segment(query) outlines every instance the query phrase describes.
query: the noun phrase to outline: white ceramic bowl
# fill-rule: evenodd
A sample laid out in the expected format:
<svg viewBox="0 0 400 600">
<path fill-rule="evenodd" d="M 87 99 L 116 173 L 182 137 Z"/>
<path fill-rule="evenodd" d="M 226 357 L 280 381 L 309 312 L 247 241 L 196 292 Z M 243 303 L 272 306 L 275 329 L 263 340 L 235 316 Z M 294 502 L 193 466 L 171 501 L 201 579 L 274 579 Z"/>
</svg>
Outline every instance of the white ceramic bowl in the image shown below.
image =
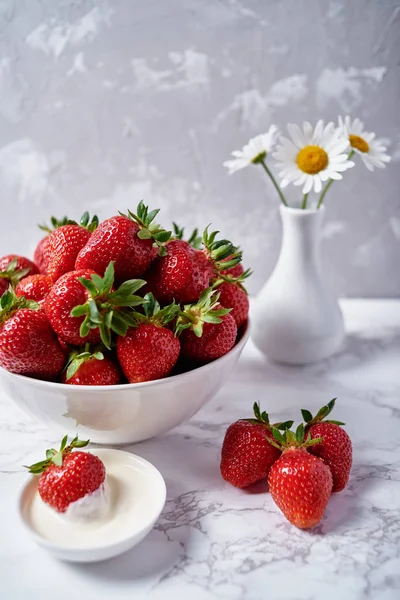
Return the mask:
<svg viewBox="0 0 400 600">
<path fill-rule="evenodd" d="M 166 488 L 164 480 L 159 471 L 145 459 L 130 453 L 106 448 L 98 449 L 89 448 L 90 452 L 98 456 L 103 461 L 106 468 L 109 491 L 109 511 L 100 521 L 78 522 L 68 521 L 42 501 L 37 490 L 38 477 L 31 477 L 24 486 L 20 494 L 19 509 L 23 523 L 38 545 L 58 558 L 75 562 L 93 562 L 114 557 L 128 550 L 140 542 L 150 532 L 161 513 L 166 499 Z"/>
<path fill-rule="evenodd" d="M 248 324 L 238 342 L 231 351 L 222 357 L 208 364 L 185 373 L 150 382 L 109 386 L 78 386 L 49 382 L 13 374 L 0 367 L 0 385 L 6 394 L 22 409 L 59 431 L 61 435 L 69 434 L 101 444 L 125 444 L 138 442 L 164 433 L 190 418 L 207 402 L 214 396 L 227 378 L 237 362 L 249 336 Z"/>
</svg>

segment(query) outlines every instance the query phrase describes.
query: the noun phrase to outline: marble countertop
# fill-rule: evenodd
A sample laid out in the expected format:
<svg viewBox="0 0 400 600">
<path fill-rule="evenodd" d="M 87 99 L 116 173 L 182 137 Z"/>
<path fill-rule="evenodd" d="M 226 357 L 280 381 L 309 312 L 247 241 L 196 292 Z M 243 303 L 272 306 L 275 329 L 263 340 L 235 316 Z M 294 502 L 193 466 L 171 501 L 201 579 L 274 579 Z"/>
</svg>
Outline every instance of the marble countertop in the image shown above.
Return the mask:
<svg viewBox="0 0 400 600">
<path fill-rule="evenodd" d="M 165 476 L 168 490 L 167 504 L 154 530 L 140 545 L 118 558 L 94 565 L 76 565 L 59 562 L 36 547 L 19 523 L 16 506 L 16 496 L 27 475 L 21 465 L 36 461 L 42 449 L 58 441 L 43 425 L 35 423 L 1 394 L 0 399 L 0 597 L 5 600 L 35 600 L 83 598 L 101 600 L 161 599 L 296 600 L 396 600 L 400 595 L 400 301 L 368 300 L 347 300 L 342 302 L 348 333 L 344 351 L 329 360 L 304 368 L 291 368 L 269 364 L 250 343 L 245 350 L 236 372 L 217 396 L 190 421 L 164 436 L 128 448 L 153 462 Z M 249 415 L 253 401 L 259 401 L 275 420 L 285 420 L 292 416 L 300 417 L 300 408 L 307 407 L 313 412 L 334 396 L 338 396 L 335 417 L 346 422 L 354 444 L 354 464 L 348 488 L 331 499 L 322 522 L 310 532 L 299 531 L 285 520 L 262 484 L 251 493 L 232 488 L 219 475 L 219 453 L 225 430 L 230 422 Z"/>
</svg>

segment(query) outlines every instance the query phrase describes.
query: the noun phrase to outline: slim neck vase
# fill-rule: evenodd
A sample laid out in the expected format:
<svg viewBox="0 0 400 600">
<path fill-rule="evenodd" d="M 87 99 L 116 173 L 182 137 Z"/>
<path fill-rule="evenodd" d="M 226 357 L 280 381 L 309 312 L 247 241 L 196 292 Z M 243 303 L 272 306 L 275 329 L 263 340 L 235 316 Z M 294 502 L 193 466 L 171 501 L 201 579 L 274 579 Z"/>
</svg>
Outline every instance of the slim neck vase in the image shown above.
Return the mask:
<svg viewBox="0 0 400 600">
<path fill-rule="evenodd" d="M 280 206 L 283 229 L 283 237 L 280 255 L 274 271 L 255 300 L 252 312 L 253 330 L 252 337 L 255 344 L 272 361 L 296 365 L 301 365 L 315 362 L 331 355 L 339 349 L 344 339 L 343 317 L 336 297 L 324 279 L 320 261 L 320 231 L 325 209 L 315 210 L 303 210 Z"/>
</svg>

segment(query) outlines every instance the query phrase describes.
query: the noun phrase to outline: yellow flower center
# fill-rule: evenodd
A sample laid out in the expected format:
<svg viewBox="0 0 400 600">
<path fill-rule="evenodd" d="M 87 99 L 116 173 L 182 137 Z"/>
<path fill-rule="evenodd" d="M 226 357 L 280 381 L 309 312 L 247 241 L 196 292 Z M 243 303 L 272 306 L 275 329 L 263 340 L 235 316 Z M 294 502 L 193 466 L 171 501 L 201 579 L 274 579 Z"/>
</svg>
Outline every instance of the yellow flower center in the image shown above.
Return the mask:
<svg viewBox="0 0 400 600">
<path fill-rule="evenodd" d="M 306 146 L 299 151 L 296 158 L 296 162 L 299 168 L 305 173 L 314 175 L 314 174 L 318 173 L 326 168 L 328 164 L 328 156 L 324 149 L 318 146 L 310 145 Z"/>
<path fill-rule="evenodd" d="M 356 135 L 351 135 L 349 136 L 349 140 L 352 147 L 360 151 L 361 152 L 365 153 L 369 152 L 369 146 L 367 142 L 362 138 Z"/>
</svg>

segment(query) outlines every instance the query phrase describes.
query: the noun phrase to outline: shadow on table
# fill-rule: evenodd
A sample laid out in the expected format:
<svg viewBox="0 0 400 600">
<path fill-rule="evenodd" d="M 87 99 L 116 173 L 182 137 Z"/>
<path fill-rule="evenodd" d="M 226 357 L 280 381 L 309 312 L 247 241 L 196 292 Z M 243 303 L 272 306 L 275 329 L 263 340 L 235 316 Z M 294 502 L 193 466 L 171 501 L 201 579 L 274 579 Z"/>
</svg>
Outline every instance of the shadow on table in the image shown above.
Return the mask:
<svg viewBox="0 0 400 600">
<path fill-rule="evenodd" d="M 364 500 L 367 493 L 371 488 L 379 488 L 381 484 L 380 481 L 383 478 L 390 478 L 390 474 L 393 469 L 388 466 L 382 465 L 364 464 L 360 465 L 354 464 L 348 485 L 342 492 L 332 494 L 327 507 L 322 522 L 307 532 L 315 536 L 342 533 L 347 530 L 365 526 L 365 511 L 370 512 L 374 510 Z"/>
<path fill-rule="evenodd" d="M 86 577 L 92 576 L 98 579 L 125 581 L 136 581 L 142 579 L 159 579 L 176 565 L 184 554 L 184 548 L 189 541 L 190 527 L 180 524 L 180 539 L 169 541 L 166 534 L 157 529 L 157 523 L 155 527 L 143 541 L 132 549 L 115 558 L 91 564 L 69 564 L 71 569 L 84 572 Z"/>
</svg>

